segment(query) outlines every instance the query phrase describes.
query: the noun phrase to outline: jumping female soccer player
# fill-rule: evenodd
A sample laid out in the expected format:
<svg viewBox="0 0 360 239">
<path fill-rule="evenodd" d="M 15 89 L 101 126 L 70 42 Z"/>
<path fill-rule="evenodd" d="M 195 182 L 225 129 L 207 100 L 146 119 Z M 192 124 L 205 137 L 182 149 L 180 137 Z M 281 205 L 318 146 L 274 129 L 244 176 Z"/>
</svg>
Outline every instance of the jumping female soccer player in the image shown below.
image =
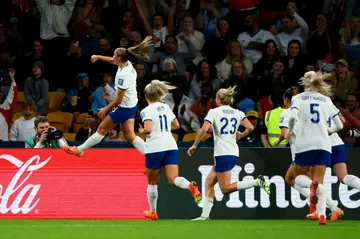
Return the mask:
<svg viewBox="0 0 360 239">
<path fill-rule="evenodd" d="M 289 135 L 295 135 L 293 141 L 295 150 L 294 171 L 295 183 L 296 187 L 310 188 L 310 207 L 316 204 L 316 209 L 319 216 L 319 225 L 326 225 L 326 191 L 322 183 L 325 175 L 326 167 L 330 162 L 331 158 L 331 144 L 329 135 L 342 129 L 343 125 L 339 116 L 339 111 L 333 104 L 331 100 L 327 95 L 331 95 L 331 87 L 323 81 L 328 76 L 321 73 L 311 72 L 306 73 L 301 79 L 305 92 L 293 97 L 289 122 Z M 328 125 L 329 118 L 333 118 L 334 124 L 329 130 Z M 311 166 L 312 179 L 306 176 Z"/>
<path fill-rule="evenodd" d="M 189 156 L 193 155 L 199 143 L 211 126 L 214 137 L 214 154 L 215 164 L 211 170 L 206 180 L 206 196 L 203 201 L 203 209 L 202 216 L 193 220 L 207 220 L 209 217 L 215 195 L 214 187 L 217 181 L 223 194 L 229 194 L 238 190 L 241 190 L 259 186 L 265 190 L 270 195 L 270 189 L 263 176 L 258 176 L 258 179 L 242 181 L 230 184 L 231 175 L 231 171 L 239 160 L 239 149 L 236 140 L 245 137 L 252 132 L 254 128 L 243 112 L 232 108 L 229 106 L 233 103 L 235 92 L 235 88 L 228 88 L 226 89 L 221 89 L 217 92 L 216 99 L 217 108 L 209 110 L 204 123 L 197 135 L 194 143 L 187 152 Z M 246 129 L 243 133 L 237 131 L 237 130 L 242 122 Z"/>
<path fill-rule="evenodd" d="M 74 147 L 64 146 L 63 148 L 67 153 L 81 157 L 85 150 L 101 142 L 105 135 L 119 123 L 122 123 L 124 127 L 124 137 L 130 142 L 143 154 L 145 153 L 145 142 L 134 133 L 134 120 L 137 109 L 137 105 L 138 101 L 137 97 L 136 84 L 137 75 L 136 71 L 129 60 L 130 54 L 140 58 L 150 59 L 146 53 L 152 41 L 152 37 L 150 36 L 143 39 L 145 40 L 138 45 L 127 49 L 123 48 L 117 48 L 114 52 L 114 57 L 109 57 L 94 55 L 90 58 L 93 63 L 100 60 L 118 66 L 118 70 L 115 79 L 115 86 L 117 93 L 115 100 L 113 101 L 104 108 L 100 109 L 98 113 L 99 118 L 103 119 L 96 132 L 81 145 L 78 147 Z M 106 115 L 110 111 L 107 117 Z"/>
<path fill-rule="evenodd" d="M 179 123 L 174 114 L 168 105 L 162 103 L 164 96 L 168 90 L 170 90 L 177 88 L 165 82 L 161 82 L 158 80 L 154 80 L 145 87 L 145 98 L 149 105 L 144 109 L 140 113 L 144 127 L 140 126 L 139 132 L 147 135 L 145 151 L 146 163 L 146 171 L 148 182 L 147 194 L 151 211 L 145 211 L 144 213 L 145 217 L 154 220 L 158 219 L 157 209 L 158 189 L 158 184 L 161 168 L 164 167 L 169 183 L 180 188 L 189 190 L 197 203 L 201 202 L 201 194 L 195 182 L 190 182 L 183 177 L 179 177 L 178 160 L 178 148 L 175 140 L 172 135 L 171 130 L 175 130 L 179 128 Z"/>
</svg>

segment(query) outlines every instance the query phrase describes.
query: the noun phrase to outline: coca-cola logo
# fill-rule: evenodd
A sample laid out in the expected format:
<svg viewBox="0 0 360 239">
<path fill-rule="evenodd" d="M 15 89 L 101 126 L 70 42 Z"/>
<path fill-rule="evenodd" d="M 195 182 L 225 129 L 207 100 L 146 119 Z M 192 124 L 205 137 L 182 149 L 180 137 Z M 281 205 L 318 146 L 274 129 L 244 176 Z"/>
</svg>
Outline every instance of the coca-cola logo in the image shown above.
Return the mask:
<svg viewBox="0 0 360 239">
<path fill-rule="evenodd" d="M 17 214 L 20 212 L 23 214 L 27 214 L 33 210 L 36 206 L 39 203 L 40 199 L 36 197 L 41 187 L 41 184 L 25 184 L 34 172 L 43 167 L 51 160 L 51 156 L 44 161 L 40 163 L 40 156 L 36 155 L 24 162 L 15 157 L 11 155 L 3 154 L 5 155 L 0 155 L 0 160 L 5 160 L 9 162 L 17 168 L 18 170 L 12 178 L 8 184 L 4 184 L 4 182 L 0 182 L 0 213 L 3 214 L 10 212 L 13 214 Z M 14 200 L 10 202 L 10 198 L 14 198 Z M 28 198 L 24 198 L 26 194 Z M 24 202 L 21 206 L 21 202 Z"/>
</svg>

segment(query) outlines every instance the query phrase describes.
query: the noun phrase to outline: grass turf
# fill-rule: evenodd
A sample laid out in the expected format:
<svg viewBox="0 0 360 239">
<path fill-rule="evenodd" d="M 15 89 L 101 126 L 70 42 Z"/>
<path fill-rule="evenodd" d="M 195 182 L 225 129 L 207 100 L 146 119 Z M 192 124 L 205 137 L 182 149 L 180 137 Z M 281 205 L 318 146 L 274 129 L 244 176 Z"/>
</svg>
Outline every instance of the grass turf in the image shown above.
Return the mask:
<svg viewBox="0 0 360 239">
<path fill-rule="evenodd" d="M 360 221 L 339 221 L 335 223 L 328 222 L 327 226 L 319 226 L 316 221 L 298 220 L 220 220 L 198 221 L 174 220 L 144 221 L 108 221 L 86 220 L 0 220 L 1 239 L 16 239 L 20 238 L 33 239 L 87 239 L 142 238 L 152 238 L 156 239 L 167 238 L 175 239 L 179 238 L 183 239 L 196 238 L 246 238 L 263 238 L 270 239 L 289 238 L 293 239 L 302 238 L 323 238 L 330 239 L 334 238 L 338 239 L 357 238 L 359 233 Z"/>
</svg>

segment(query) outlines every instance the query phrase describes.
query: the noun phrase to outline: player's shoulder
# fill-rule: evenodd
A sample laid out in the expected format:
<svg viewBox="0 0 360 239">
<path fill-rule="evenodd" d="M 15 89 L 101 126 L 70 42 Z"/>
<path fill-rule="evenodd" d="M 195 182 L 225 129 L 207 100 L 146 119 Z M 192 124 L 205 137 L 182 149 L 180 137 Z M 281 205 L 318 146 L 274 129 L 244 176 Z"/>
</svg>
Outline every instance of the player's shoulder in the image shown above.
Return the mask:
<svg viewBox="0 0 360 239">
<path fill-rule="evenodd" d="M 291 109 L 289 108 L 290 109 L 286 109 L 281 113 L 281 117 L 287 117 L 285 116 L 289 115 Z"/>
</svg>

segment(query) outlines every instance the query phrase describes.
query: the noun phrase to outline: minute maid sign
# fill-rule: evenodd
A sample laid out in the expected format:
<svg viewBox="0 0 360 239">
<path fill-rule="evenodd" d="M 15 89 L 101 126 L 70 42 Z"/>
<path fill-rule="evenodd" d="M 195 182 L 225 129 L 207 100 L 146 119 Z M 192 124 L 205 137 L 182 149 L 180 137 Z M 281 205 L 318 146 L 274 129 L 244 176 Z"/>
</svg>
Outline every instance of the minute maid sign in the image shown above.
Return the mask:
<svg viewBox="0 0 360 239">
<path fill-rule="evenodd" d="M 352 199 L 354 195 L 358 195 L 360 194 L 359 190 L 349 188 L 345 185 L 341 183 L 337 187 L 338 179 L 336 176 L 332 176 L 330 168 L 327 168 L 324 183 L 328 193 L 337 205 L 340 201 L 344 208 L 353 209 L 360 208 L 360 199 Z M 285 195 L 286 194 L 285 187 L 286 183 L 283 175 L 275 175 L 270 178 L 268 176 L 264 176 L 267 181 L 270 185 L 273 194 L 276 195 L 271 197 L 275 199 L 275 203 L 271 203 L 279 208 L 286 208 L 290 206 L 297 208 L 304 208 L 307 204 L 307 200 L 300 196 L 299 192 L 293 188 L 291 188 L 289 201 Z M 226 203 L 226 207 L 231 208 L 240 208 L 244 207 L 251 208 L 258 208 L 256 207 L 266 208 L 271 207 L 270 196 L 258 187 L 255 188 L 252 188 L 242 191 L 235 192 L 229 195 L 229 199 Z M 255 169 L 255 165 L 251 163 L 246 163 L 243 168 L 237 165 L 233 168 L 232 173 L 231 183 L 241 180 L 245 181 L 248 180 L 252 180 L 259 175 L 254 175 Z M 201 174 L 201 189 L 202 195 L 205 195 L 205 184 L 206 178 L 212 167 L 211 165 L 202 165 L 197 168 Z M 217 183 L 215 186 L 215 201 L 222 201 L 224 196 Z M 255 197 L 255 190 L 260 190 L 260 198 Z M 244 195 L 244 200 L 240 201 L 240 193 Z M 240 173 L 244 173 L 247 175 L 241 178 L 240 177 Z M 333 198 L 333 194 L 339 195 L 337 198 Z M 201 202 L 198 206 L 202 207 Z"/>
</svg>

